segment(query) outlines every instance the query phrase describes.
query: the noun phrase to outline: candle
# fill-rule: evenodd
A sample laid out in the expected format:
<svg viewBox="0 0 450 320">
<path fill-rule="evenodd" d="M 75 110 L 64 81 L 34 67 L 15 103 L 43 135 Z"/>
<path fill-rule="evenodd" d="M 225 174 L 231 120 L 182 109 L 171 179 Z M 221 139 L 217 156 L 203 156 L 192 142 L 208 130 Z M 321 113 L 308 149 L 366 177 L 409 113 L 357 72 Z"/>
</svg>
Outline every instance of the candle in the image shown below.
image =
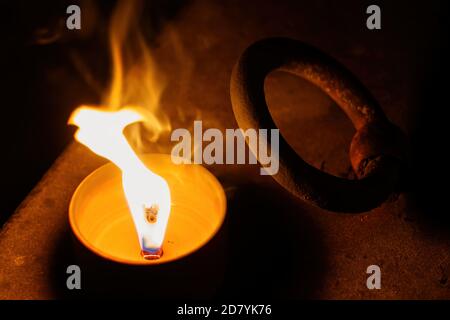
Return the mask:
<svg viewBox="0 0 450 320">
<path fill-rule="evenodd" d="M 224 273 L 224 237 L 216 234 L 224 223 L 226 203 L 224 191 L 217 179 L 200 165 L 180 164 L 170 156 L 161 154 L 137 155 L 123 133 L 124 128 L 132 123 L 145 120 L 137 109 L 125 108 L 115 111 L 83 106 L 73 112 L 68 122 L 79 127 L 74 137 L 94 152 L 108 159 L 110 163 L 96 170 L 83 181 L 73 195 L 69 209 L 69 223 L 76 239 L 75 252 L 84 275 L 85 292 L 90 292 L 95 296 L 102 294 L 117 296 L 136 294 L 140 297 L 187 296 L 204 297 L 211 296 L 220 286 Z"/>
<path fill-rule="evenodd" d="M 221 227 L 225 217 L 226 201 L 224 191 L 217 179 L 203 167 L 199 165 L 177 165 L 173 163 L 169 155 L 157 154 L 151 154 L 139 157 L 150 170 L 164 178 L 167 182 L 171 193 L 171 211 L 163 244 L 164 252 L 160 259 L 147 260 L 142 257 L 138 238 L 122 187 L 120 170 L 111 163 L 105 165 L 95 171 L 82 182 L 73 195 L 69 209 L 69 220 L 72 231 L 76 237 L 83 245 L 96 254 L 104 258 L 121 263 L 137 265 L 147 265 L 164 263 L 179 259 L 199 249 L 211 239 Z"/>
</svg>

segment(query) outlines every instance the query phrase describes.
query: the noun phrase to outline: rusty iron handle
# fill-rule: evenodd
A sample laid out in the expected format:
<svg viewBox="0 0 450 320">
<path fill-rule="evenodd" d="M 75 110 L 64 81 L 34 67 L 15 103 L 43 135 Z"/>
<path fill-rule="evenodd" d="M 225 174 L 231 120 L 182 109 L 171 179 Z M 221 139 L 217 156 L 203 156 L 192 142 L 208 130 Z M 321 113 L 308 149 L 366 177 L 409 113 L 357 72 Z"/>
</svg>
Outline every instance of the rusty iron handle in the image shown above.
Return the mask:
<svg viewBox="0 0 450 320">
<path fill-rule="evenodd" d="M 233 70 L 230 85 L 231 100 L 234 114 L 240 128 L 246 130 L 250 128 L 259 129 L 278 129 L 271 116 L 265 99 L 264 80 L 269 73 L 275 70 L 285 71 L 294 74 L 307 80 L 320 88 L 335 101 L 351 120 L 356 130 L 350 146 L 350 161 L 358 179 L 352 180 L 337 177 L 319 170 L 305 162 L 292 148 L 280 133 L 279 148 L 279 172 L 273 176 L 277 182 L 294 195 L 327 210 L 338 212 L 355 213 L 367 211 L 378 206 L 394 191 L 398 188 L 404 166 L 404 138 L 401 130 L 389 121 L 376 101 L 367 89 L 346 68 L 330 57 L 317 49 L 296 40 L 285 38 L 269 38 L 257 42 L 248 47 L 238 60 Z M 268 141 L 267 151 L 271 149 Z"/>
</svg>

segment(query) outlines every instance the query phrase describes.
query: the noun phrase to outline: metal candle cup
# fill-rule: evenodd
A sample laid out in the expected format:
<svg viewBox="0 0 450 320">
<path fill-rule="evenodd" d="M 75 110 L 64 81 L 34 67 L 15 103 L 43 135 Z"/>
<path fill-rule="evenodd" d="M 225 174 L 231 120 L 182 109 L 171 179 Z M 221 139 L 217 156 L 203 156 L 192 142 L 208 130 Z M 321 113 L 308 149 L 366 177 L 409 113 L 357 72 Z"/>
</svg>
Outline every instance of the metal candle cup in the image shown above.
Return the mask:
<svg viewBox="0 0 450 320">
<path fill-rule="evenodd" d="M 151 277 L 153 286 L 158 279 L 162 279 L 161 272 L 174 268 L 186 273 L 193 271 L 186 269 L 185 262 L 191 260 L 188 256 L 199 257 L 204 246 L 213 238 L 222 226 L 226 213 L 226 200 L 224 191 L 217 179 L 208 171 L 200 165 L 175 165 L 169 155 L 151 154 L 140 157 L 142 161 L 153 171 L 165 179 L 169 185 L 172 201 L 169 222 L 162 248 L 163 253 L 160 259 L 147 260 L 142 256 L 139 242 L 122 188 L 120 170 L 111 163 L 104 165 L 92 173 L 79 185 L 72 198 L 69 209 L 69 220 L 71 229 L 78 243 L 93 254 L 97 262 L 103 260 L 106 270 L 121 269 L 117 275 L 127 277 L 127 267 L 136 274 L 126 280 L 132 282 L 131 278 Z M 166 284 L 170 288 L 170 283 L 160 283 L 163 288 Z M 151 274 L 153 266 L 159 268 L 154 268 L 156 274 Z M 87 267 L 93 269 L 91 261 Z M 195 270 L 196 274 L 202 270 Z"/>
</svg>

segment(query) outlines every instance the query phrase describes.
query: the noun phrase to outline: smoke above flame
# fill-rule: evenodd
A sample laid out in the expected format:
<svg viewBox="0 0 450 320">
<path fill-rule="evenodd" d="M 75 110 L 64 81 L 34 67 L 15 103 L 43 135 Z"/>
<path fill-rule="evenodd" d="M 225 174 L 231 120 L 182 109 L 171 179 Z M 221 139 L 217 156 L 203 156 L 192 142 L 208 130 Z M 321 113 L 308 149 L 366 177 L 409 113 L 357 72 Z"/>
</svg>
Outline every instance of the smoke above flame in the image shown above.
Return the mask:
<svg viewBox="0 0 450 320">
<path fill-rule="evenodd" d="M 159 108 L 162 94 L 166 84 L 166 80 L 164 76 L 158 69 L 146 40 L 139 26 L 139 18 L 143 3 L 138 0 L 119 0 L 110 21 L 109 30 L 109 40 L 113 72 L 109 90 L 103 98 L 103 104 L 110 110 L 117 110 L 126 106 L 137 110 L 142 115 L 144 131 L 140 126 L 135 126 L 127 130 L 127 136 L 139 151 L 143 139 L 153 142 L 157 140 L 160 134 L 171 129 L 169 119 Z M 143 132 L 148 135 L 142 137 Z"/>
</svg>

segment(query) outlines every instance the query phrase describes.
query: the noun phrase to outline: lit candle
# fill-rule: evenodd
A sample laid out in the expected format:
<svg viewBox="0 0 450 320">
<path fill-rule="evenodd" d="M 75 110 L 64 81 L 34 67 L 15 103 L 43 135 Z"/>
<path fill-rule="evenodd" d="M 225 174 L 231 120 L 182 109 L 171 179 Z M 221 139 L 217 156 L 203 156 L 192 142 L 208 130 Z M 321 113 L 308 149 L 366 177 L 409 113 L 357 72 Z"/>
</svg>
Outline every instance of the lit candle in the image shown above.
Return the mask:
<svg viewBox="0 0 450 320">
<path fill-rule="evenodd" d="M 171 212 L 163 245 L 164 253 L 160 259 L 150 260 L 143 259 L 138 238 L 122 187 L 120 170 L 112 164 L 107 164 L 96 170 L 83 181 L 74 193 L 69 210 L 69 219 L 72 230 L 76 237 L 89 249 L 100 256 L 117 262 L 131 264 L 156 264 L 172 261 L 183 257 L 199 249 L 213 237 L 222 225 L 225 215 L 226 200 L 222 187 L 213 175 L 200 165 L 177 165 L 173 164 L 169 155 L 157 154 L 149 154 L 141 158 L 149 168 L 166 180 L 170 188 L 172 201 Z"/>
<path fill-rule="evenodd" d="M 113 162 L 96 170 L 83 181 L 74 194 L 69 209 L 69 221 L 74 234 L 81 243 L 96 254 L 110 260 L 121 263 L 139 265 L 158 264 L 179 259 L 199 249 L 211 239 L 221 227 L 225 217 L 226 200 L 223 189 L 215 177 L 200 165 L 178 165 L 173 163 L 170 155 L 152 154 L 138 157 L 128 145 L 122 133 L 123 127 L 138 120 L 133 112 L 125 111 L 111 113 L 86 108 L 76 111 L 70 121 L 79 126 L 76 138 L 97 153 L 106 157 Z M 149 252 L 148 246 L 157 251 L 162 248 L 163 254 L 149 261 L 141 252 Z"/>
</svg>

